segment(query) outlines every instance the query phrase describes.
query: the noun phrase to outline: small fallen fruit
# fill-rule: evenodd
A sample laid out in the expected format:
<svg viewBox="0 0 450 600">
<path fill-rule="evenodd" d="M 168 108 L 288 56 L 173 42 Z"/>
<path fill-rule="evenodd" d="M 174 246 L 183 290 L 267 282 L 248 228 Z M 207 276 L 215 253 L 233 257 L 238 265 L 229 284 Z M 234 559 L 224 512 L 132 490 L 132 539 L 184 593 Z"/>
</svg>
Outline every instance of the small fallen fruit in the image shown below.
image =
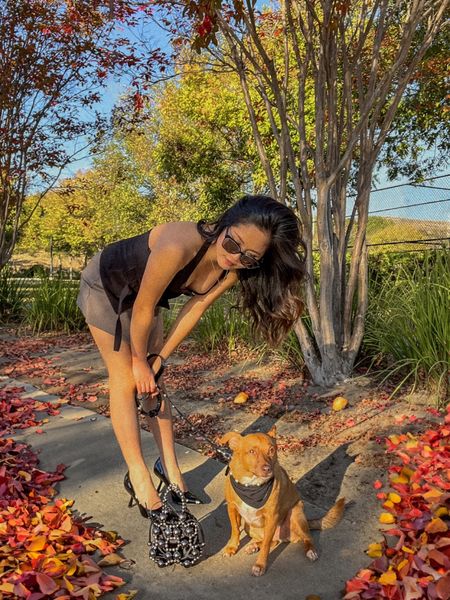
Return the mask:
<svg viewBox="0 0 450 600">
<path fill-rule="evenodd" d="M 304 599 L 307 600 L 321 600 L 320 596 L 316 595 L 312 594 L 314 595 L 309 595 Z"/>
<path fill-rule="evenodd" d="M 348 404 L 348 400 L 341 396 L 339 396 L 334 399 L 332 406 L 333 411 L 339 411 L 345 408 Z"/>
<path fill-rule="evenodd" d="M 248 394 L 244 392 L 241 392 L 237 394 L 233 401 L 236 404 L 241 404 L 245 403 L 248 399 Z"/>
</svg>

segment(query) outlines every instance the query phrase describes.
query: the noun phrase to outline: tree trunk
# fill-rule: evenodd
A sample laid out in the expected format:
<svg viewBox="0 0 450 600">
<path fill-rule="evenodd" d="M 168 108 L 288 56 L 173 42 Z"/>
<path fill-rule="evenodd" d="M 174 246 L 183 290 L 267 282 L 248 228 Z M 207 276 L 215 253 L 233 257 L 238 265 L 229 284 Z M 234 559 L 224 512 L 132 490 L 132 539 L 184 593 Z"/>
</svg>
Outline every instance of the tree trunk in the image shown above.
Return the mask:
<svg viewBox="0 0 450 600">
<path fill-rule="evenodd" d="M 332 386 L 350 376 L 362 341 L 368 301 L 368 272 L 366 237 L 371 181 L 375 163 L 407 86 L 412 84 L 417 67 L 441 25 L 449 0 L 418 0 L 411 3 L 400 3 L 389 0 L 363 1 L 357 6 L 325 0 L 318 3 L 282 0 L 279 11 L 274 9 L 266 23 L 254 3 L 244 2 L 237 27 L 217 9 L 218 24 L 231 50 L 231 61 L 239 75 L 257 149 L 266 174 L 269 192 L 280 201 L 296 202 L 307 252 L 305 294 L 309 324 L 302 319 L 294 326 L 313 382 L 326 386 Z M 273 142 L 278 145 L 280 164 L 279 173 L 272 163 L 266 148 L 267 133 L 261 115 L 262 106 L 266 111 Z M 357 197 L 350 218 L 346 215 L 349 187 L 356 180 Z M 317 249 L 314 249 L 313 195 L 317 200 Z M 313 254 L 317 250 L 321 275 L 315 280 Z M 351 243 L 352 255 L 348 265 L 348 250 Z"/>
</svg>

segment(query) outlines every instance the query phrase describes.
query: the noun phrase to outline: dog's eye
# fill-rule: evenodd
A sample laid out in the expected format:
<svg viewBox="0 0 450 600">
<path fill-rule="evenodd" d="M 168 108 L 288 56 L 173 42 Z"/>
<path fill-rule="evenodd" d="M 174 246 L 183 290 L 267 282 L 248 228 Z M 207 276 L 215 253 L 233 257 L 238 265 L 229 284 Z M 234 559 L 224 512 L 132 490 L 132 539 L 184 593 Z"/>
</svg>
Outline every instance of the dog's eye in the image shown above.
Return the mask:
<svg viewBox="0 0 450 600">
<path fill-rule="evenodd" d="M 249 453 L 250 454 L 255 454 L 255 450 L 252 448 L 248 451 Z"/>
<path fill-rule="evenodd" d="M 268 453 L 270 456 L 274 455 L 275 450 L 273 446 L 272 446 L 268 449 Z"/>
</svg>

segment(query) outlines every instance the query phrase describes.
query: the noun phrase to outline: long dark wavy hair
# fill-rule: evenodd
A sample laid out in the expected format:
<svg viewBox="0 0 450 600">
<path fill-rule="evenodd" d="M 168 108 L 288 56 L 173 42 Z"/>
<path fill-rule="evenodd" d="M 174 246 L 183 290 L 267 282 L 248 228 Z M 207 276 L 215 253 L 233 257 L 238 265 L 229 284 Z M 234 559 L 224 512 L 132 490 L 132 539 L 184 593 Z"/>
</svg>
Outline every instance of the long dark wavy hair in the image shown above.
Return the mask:
<svg viewBox="0 0 450 600">
<path fill-rule="evenodd" d="M 251 224 L 270 234 L 270 244 L 262 259 L 260 269 L 236 269 L 243 293 L 238 301 L 238 307 L 250 315 L 253 334 L 266 340 L 270 345 L 275 346 L 280 343 L 302 313 L 303 303 L 300 297 L 300 287 L 305 275 L 305 261 L 306 249 L 300 235 L 300 222 L 292 210 L 269 196 L 259 195 L 246 195 L 230 208 L 216 221 L 212 223 L 200 221 L 197 227 L 202 237 L 212 243 L 216 241 L 223 230 L 231 226 L 241 224 Z"/>
</svg>

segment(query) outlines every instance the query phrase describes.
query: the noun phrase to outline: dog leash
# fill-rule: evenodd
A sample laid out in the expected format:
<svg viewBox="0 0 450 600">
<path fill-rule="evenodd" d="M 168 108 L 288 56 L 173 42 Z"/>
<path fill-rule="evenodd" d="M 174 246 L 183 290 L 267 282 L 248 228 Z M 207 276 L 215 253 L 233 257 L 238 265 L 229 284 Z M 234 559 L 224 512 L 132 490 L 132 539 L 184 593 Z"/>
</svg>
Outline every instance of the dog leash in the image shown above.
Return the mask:
<svg viewBox="0 0 450 600">
<path fill-rule="evenodd" d="M 185 422 L 196 435 L 200 440 L 206 441 L 223 460 L 227 463 L 231 460 L 232 455 L 232 451 L 227 446 L 223 446 L 218 444 L 206 436 L 195 431 L 195 427 L 185 415 L 180 410 L 173 402 L 168 396 L 166 392 L 162 392 L 164 398 L 168 400 L 173 409 L 177 412 L 178 416 Z"/>
<path fill-rule="evenodd" d="M 203 434 L 196 432 L 195 427 L 186 416 L 174 403 L 169 397 L 166 391 L 163 389 L 158 388 L 159 392 L 157 396 L 155 409 L 146 409 L 143 404 L 150 399 L 150 394 L 147 393 L 135 396 L 135 400 L 139 413 L 152 418 L 157 416 L 161 408 L 162 402 L 163 399 L 169 402 L 171 406 L 182 420 L 184 422 L 188 425 L 191 431 L 195 432 L 197 438 L 208 443 L 220 457 L 223 460 L 227 463 L 231 460 L 232 452 L 227 446 L 223 446 L 218 444 Z M 146 358 L 149 361 L 154 358 L 159 357 L 161 360 L 161 367 L 155 376 L 155 383 L 159 380 L 165 368 L 165 363 L 160 355 L 156 354 L 151 354 Z"/>
</svg>

